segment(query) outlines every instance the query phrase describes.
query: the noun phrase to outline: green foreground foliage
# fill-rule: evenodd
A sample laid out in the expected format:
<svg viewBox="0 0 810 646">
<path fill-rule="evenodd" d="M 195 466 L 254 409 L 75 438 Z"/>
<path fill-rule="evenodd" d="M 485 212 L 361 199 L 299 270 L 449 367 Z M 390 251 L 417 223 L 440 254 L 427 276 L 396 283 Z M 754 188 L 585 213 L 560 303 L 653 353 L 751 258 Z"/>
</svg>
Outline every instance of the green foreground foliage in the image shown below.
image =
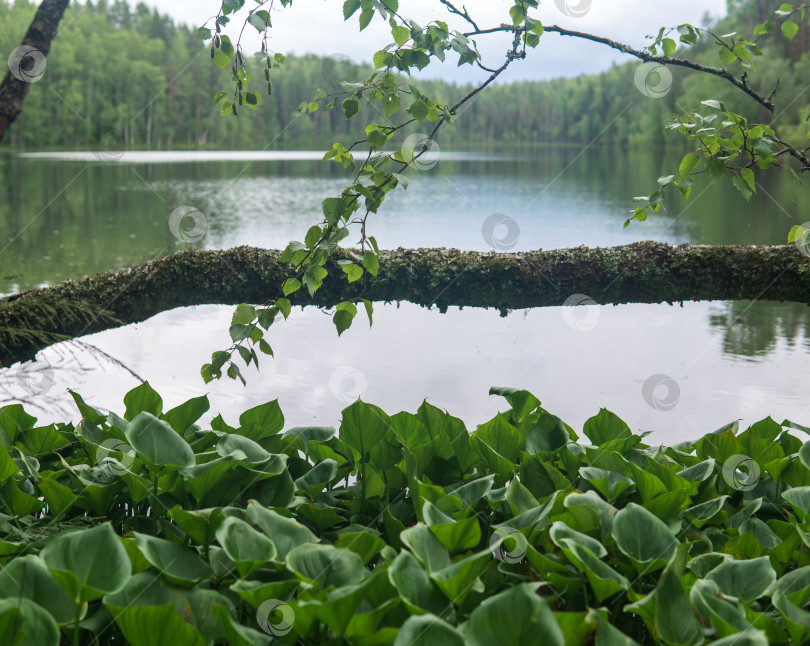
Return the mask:
<svg viewBox="0 0 810 646">
<path fill-rule="evenodd" d="M 766 419 L 739 433 L 736 422 L 694 441 L 671 447 L 649 446 L 618 417 L 604 409 L 585 423 L 582 438 L 526 391 L 493 388 L 511 408 L 469 434 L 462 421 L 424 402 L 417 412 L 391 415 L 361 400 L 344 409 L 340 428 L 284 428 L 284 418 L 276 400 L 244 412 L 234 428 L 217 415 L 209 424 L 197 424 L 210 406 L 204 395 L 164 412 L 162 398 L 146 382 L 124 396 L 125 414 L 102 414 L 73 393 L 82 421 L 41 427 L 19 404 L 0 409 L 0 533 L 0 640 L 4 644 L 261 644 L 445 644 L 504 645 L 805 643 L 810 636 L 810 613 L 804 607 L 810 596 L 810 447 L 790 431 L 810 432 L 797 424 Z"/>
</svg>

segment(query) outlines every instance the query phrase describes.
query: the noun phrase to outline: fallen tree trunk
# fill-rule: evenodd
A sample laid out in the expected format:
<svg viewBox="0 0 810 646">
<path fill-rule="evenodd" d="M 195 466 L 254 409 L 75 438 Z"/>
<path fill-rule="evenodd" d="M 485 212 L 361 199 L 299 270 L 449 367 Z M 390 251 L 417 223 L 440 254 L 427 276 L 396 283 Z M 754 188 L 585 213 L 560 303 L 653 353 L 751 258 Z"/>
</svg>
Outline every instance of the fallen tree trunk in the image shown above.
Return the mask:
<svg viewBox="0 0 810 646">
<path fill-rule="evenodd" d="M 327 306 L 359 296 L 374 301 L 408 301 L 419 305 L 493 307 L 504 313 L 513 309 L 561 305 L 574 294 L 584 294 L 600 304 L 677 302 L 707 300 L 766 300 L 810 302 L 810 259 L 793 246 L 699 246 L 646 242 L 611 248 L 579 248 L 511 254 L 482 253 L 440 249 L 399 250 L 382 253 L 379 275 L 350 284 L 334 275 L 338 267 L 329 267 L 332 275 L 312 299 L 304 289 L 294 294 L 293 304 Z M 57 341 L 144 320 L 160 312 L 182 306 L 212 304 L 262 303 L 275 297 L 279 286 L 291 273 L 290 265 L 278 263 L 279 251 L 240 247 L 225 251 L 187 250 L 131 268 L 22 293 L 0 300 L 0 361 L 6 364 L 32 357 L 37 351 Z"/>
</svg>

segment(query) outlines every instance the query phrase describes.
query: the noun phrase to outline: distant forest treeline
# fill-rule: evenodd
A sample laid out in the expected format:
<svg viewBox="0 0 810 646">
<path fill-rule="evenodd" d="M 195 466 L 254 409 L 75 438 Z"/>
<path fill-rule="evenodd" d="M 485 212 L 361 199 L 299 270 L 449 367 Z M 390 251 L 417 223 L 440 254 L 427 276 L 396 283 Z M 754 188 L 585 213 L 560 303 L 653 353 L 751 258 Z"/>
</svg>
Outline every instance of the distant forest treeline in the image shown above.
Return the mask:
<svg viewBox="0 0 810 646">
<path fill-rule="evenodd" d="M 274 70 L 272 97 L 263 92 L 263 105 L 254 113 L 244 108 L 237 116 L 220 117 L 211 97 L 218 91 L 232 88 L 228 74 L 213 64 L 203 43 L 194 36 L 195 29 L 179 24 L 140 3 L 134 8 L 118 0 L 112 3 L 103 0 L 86 5 L 71 4 L 48 59 L 44 77 L 32 88 L 22 114 L 7 137 L 6 144 L 19 149 L 93 149 L 114 147 L 155 149 L 204 148 L 321 148 L 338 139 L 347 144 L 358 138 L 362 128 L 355 122 L 347 123 L 339 109 L 301 117 L 296 110 L 301 101 L 309 100 L 320 86 L 330 92 L 329 81 L 336 75 L 350 81 L 363 79 L 369 70 L 340 64 L 334 74 L 327 59 L 314 56 L 288 57 L 283 70 Z M 671 67 L 674 80 L 671 92 L 662 99 L 647 98 L 637 90 L 633 79 L 638 64 L 631 61 L 600 74 L 542 82 L 517 82 L 490 87 L 465 110 L 454 126 L 441 131 L 441 145 L 572 143 L 632 146 L 660 145 L 678 140 L 663 133 L 663 122 L 709 97 L 725 100 L 759 120 L 771 122 L 772 117 L 730 85 L 706 76 Z M 784 135 L 804 139 L 810 112 L 808 32 L 805 22 L 793 42 L 772 36 L 766 47 L 767 60 L 755 60 L 758 69 L 748 77 L 753 86 L 769 92 L 778 77 L 780 81 L 775 122 Z M 769 0 L 729 0 L 729 16 L 714 26 L 720 34 L 739 28 L 745 35 L 781 3 Z M 23 35 L 36 7 L 28 0 L 17 0 L 11 4 L 0 0 L 0 39 L 7 54 Z M 437 100 L 453 102 L 465 94 L 465 88 L 440 81 L 419 81 L 419 85 Z M 689 55 L 716 66 L 716 46 L 704 39 Z M 365 123 L 385 121 L 368 106 L 363 114 Z M 524 65 L 542 64 L 542 44 Z M 262 79 L 262 68 L 257 64 L 254 77 Z"/>
</svg>

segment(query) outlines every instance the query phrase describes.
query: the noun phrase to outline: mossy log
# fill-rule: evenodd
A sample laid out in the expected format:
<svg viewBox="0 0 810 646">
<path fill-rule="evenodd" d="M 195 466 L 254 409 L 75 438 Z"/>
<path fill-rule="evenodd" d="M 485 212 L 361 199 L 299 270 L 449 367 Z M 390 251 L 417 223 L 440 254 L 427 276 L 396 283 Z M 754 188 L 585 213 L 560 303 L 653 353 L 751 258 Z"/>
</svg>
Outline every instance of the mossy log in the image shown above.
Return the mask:
<svg viewBox="0 0 810 646">
<path fill-rule="evenodd" d="M 712 300 L 766 300 L 810 302 L 810 259 L 795 246 L 702 246 L 645 242 L 610 248 L 579 248 L 506 254 L 437 249 L 402 249 L 382 253 L 379 275 L 349 284 L 336 266 L 329 267 L 331 276 L 313 298 L 303 289 L 292 296 L 293 304 L 331 306 L 343 300 L 361 297 L 374 301 L 408 301 L 419 305 L 489 307 L 505 312 L 515 309 L 561 305 L 574 294 L 584 294 L 600 304 L 649 303 Z M 0 361 L 5 364 L 32 357 L 37 351 L 57 341 L 144 320 L 160 312 L 181 306 L 212 304 L 263 303 L 277 295 L 278 286 L 291 274 L 291 266 L 278 263 L 279 252 L 243 246 L 224 251 L 186 250 L 133 267 L 15 295 L 0 300 Z"/>
</svg>

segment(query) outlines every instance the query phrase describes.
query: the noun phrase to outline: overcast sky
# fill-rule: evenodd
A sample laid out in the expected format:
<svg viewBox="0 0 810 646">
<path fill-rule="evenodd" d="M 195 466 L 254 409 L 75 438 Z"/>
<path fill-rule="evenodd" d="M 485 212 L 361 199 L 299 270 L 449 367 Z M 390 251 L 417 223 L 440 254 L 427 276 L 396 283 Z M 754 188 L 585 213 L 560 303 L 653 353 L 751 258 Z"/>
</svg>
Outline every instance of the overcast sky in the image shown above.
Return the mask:
<svg viewBox="0 0 810 646">
<path fill-rule="evenodd" d="M 646 35 L 656 33 L 661 26 L 672 26 L 685 22 L 700 23 L 707 12 L 716 17 L 725 14 L 726 0 L 680 0 L 676 2 L 657 0 L 567 0 L 570 13 L 585 12 L 580 16 L 565 15 L 566 0 L 543 0 L 539 14 L 542 22 L 607 36 L 635 46 L 644 46 Z M 293 6 L 273 13 L 273 51 L 298 54 L 313 53 L 325 55 L 340 54 L 358 62 L 369 61 L 374 52 L 392 40 L 387 25 L 379 16 L 362 34 L 358 30 L 356 14 L 348 25 L 343 21 L 341 0 L 295 0 Z M 622 62 L 626 57 L 605 47 L 575 39 L 545 34 L 539 47 L 528 59 L 513 66 L 507 79 L 546 79 L 602 71 L 615 62 Z M 215 13 L 219 4 L 216 0 L 144 0 L 150 5 L 180 21 L 199 26 Z M 431 20 L 442 19 L 459 28 L 464 28 L 458 19 L 454 20 L 437 0 L 400 0 L 400 13 L 424 26 Z M 508 20 L 508 9 L 514 3 L 509 0 L 460 0 L 456 6 L 464 4 L 481 27 L 496 25 Z M 464 82 L 485 76 L 483 72 L 473 70 L 468 66 L 459 71 L 453 64 L 430 66 L 428 75 Z M 479 37 L 479 49 L 493 67 L 508 48 L 508 41 L 499 36 Z M 252 45 L 258 50 L 259 42 L 256 37 Z"/>
</svg>

